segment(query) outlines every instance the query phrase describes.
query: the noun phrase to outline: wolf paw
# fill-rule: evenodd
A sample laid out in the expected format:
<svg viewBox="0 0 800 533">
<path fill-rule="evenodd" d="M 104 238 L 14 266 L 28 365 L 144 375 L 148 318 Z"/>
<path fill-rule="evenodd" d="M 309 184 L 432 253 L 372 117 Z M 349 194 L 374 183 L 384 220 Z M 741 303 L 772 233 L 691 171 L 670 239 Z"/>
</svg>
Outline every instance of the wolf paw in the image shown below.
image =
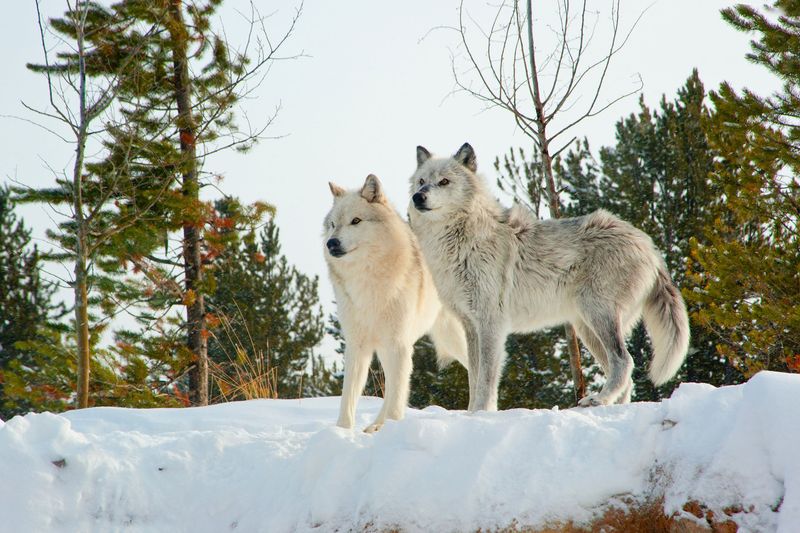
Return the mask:
<svg viewBox="0 0 800 533">
<path fill-rule="evenodd" d="M 381 429 L 384 423 L 380 423 L 376 422 L 372 424 L 371 424 L 364 429 L 364 433 L 368 433 L 369 434 L 374 433 Z"/>
<path fill-rule="evenodd" d="M 598 394 L 590 394 L 578 401 L 578 406 L 583 407 L 589 407 L 605 405 L 605 403 L 600 399 Z"/>
</svg>

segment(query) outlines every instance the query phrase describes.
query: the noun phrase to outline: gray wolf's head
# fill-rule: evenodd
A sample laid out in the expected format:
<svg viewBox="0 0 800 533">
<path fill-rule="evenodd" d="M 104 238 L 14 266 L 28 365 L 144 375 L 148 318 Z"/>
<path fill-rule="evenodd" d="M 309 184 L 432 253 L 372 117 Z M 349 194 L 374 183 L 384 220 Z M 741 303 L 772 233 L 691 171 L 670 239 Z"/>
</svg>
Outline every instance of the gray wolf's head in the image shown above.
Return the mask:
<svg viewBox="0 0 800 533">
<path fill-rule="evenodd" d="M 440 217 L 445 216 L 462 207 L 468 205 L 481 185 L 480 178 L 476 177 L 477 164 L 474 149 L 466 142 L 452 157 L 442 158 L 433 157 L 427 149 L 421 146 L 417 146 L 417 168 L 411 179 L 411 198 L 409 213 L 413 216 Z"/>
<path fill-rule="evenodd" d="M 390 238 L 392 217 L 399 218 L 386 199 L 380 182 L 376 176 L 369 174 L 360 190 L 348 191 L 332 183 L 328 183 L 335 202 L 324 220 L 323 237 L 324 252 L 327 262 L 345 262 L 365 257 Z"/>
</svg>

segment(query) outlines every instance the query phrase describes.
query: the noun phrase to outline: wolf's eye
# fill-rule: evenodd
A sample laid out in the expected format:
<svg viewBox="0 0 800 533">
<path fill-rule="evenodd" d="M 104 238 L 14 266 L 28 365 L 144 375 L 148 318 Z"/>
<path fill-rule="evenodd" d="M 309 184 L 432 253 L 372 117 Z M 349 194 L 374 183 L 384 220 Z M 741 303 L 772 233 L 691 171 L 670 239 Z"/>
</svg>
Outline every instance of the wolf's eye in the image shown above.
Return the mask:
<svg viewBox="0 0 800 533">
<path fill-rule="evenodd" d="M 352 225 L 356 225 L 360 223 L 362 220 L 360 218 L 356 217 L 357 218 L 352 219 L 351 223 Z"/>
<path fill-rule="evenodd" d="M 333 229 L 335 229 L 335 225 L 333 221 L 330 222 L 330 227 Z"/>
<path fill-rule="evenodd" d="M 422 178 L 419 179 L 419 184 L 420 186 L 424 185 L 424 179 Z"/>
<path fill-rule="evenodd" d="M 449 184 L 450 183 L 448 179 L 446 177 L 438 182 L 438 186 L 445 186 Z"/>
</svg>

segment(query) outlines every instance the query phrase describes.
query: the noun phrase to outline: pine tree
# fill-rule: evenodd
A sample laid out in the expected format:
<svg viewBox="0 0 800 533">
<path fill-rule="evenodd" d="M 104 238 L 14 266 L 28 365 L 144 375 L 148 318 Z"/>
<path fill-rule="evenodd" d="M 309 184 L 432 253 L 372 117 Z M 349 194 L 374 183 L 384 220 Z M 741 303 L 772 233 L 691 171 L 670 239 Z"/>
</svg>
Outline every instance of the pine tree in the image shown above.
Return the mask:
<svg viewBox="0 0 800 533">
<path fill-rule="evenodd" d="M 499 407 L 503 409 L 516 408 L 543 408 L 548 409 L 554 406 L 568 408 L 574 405 L 570 365 L 563 330 L 555 327 L 544 331 L 525 334 L 513 334 L 508 337 L 506 344 L 506 350 L 508 354 L 499 392 Z M 588 383 L 593 383 L 597 368 L 585 348 L 581 347 L 581 360 Z"/>
<path fill-rule="evenodd" d="M 648 233 L 663 254 L 675 282 L 687 297 L 693 292 L 696 283 L 686 275 L 691 240 L 703 241 L 704 228 L 712 224 L 717 194 L 709 179 L 714 164 L 714 152 L 709 145 L 708 134 L 710 115 L 702 82 L 695 70 L 672 102 L 662 98 L 658 109 L 651 109 L 641 100 L 639 113 L 617 122 L 617 141 L 614 146 L 600 149 L 602 176 L 599 185 L 602 205 Z M 739 382 L 742 378 L 729 361 L 715 351 L 715 336 L 702 327 L 696 317 L 699 306 L 688 299 L 692 340 L 688 358 L 677 379 L 721 385 Z M 628 347 L 635 361 L 636 398 L 640 400 L 657 400 L 670 393 L 676 382 L 655 389 L 647 378 L 645 370 L 652 353 L 643 325 L 639 324 L 633 332 Z"/>
<path fill-rule="evenodd" d="M 590 149 L 588 139 L 576 142 L 573 148 L 557 161 L 556 168 L 559 183 L 566 193 L 564 212 L 568 216 L 577 216 L 590 213 L 604 205 L 599 186 L 601 170 Z"/>
<path fill-rule="evenodd" d="M 74 294 L 74 336 L 77 353 L 76 406 L 89 406 L 89 386 L 92 355 L 90 340 L 103 325 L 91 320 L 91 308 L 103 301 L 102 286 L 114 285 L 121 270 L 117 267 L 106 271 L 101 265 L 119 265 L 115 260 L 126 246 L 138 247 L 151 239 L 148 232 L 140 233 L 135 230 L 135 225 L 163 192 L 163 188 L 151 182 L 141 182 L 115 168 L 104 168 L 97 164 L 102 160 L 110 131 L 127 126 L 118 120 L 115 111 L 123 80 L 138 76 L 137 62 L 142 60 L 141 40 L 121 43 L 118 39 L 128 23 L 98 3 L 84 1 L 69 5 L 63 17 L 49 20 L 49 29 L 60 41 L 55 62 L 49 61 L 50 48 L 43 42 L 44 64 L 28 64 L 29 69 L 45 76 L 50 98 L 45 110 L 28 109 L 56 124 L 47 130 L 65 129 L 76 150 L 70 175 L 56 176 L 55 186 L 35 190 L 22 187 L 15 188 L 16 200 L 66 206 L 69 216 L 47 234 L 61 249 L 47 254 L 47 259 L 72 263 L 74 275 L 69 282 Z M 47 33 L 40 18 L 40 30 L 43 36 Z M 117 148 L 124 152 L 131 144 L 123 144 Z"/>
<path fill-rule="evenodd" d="M 15 214 L 10 200 L 11 192 L 6 188 L 0 188 L 0 419 L 7 419 L 17 414 L 21 414 L 40 407 L 41 402 L 37 400 L 37 395 L 45 396 L 51 391 L 35 382 L 16 387 L 15 370 L 21 367 L 35 368 L 35 353 L 25 348 L 23 344 L 47 339 L 49 326 L 64 312 L 63 306 L 52 302 L 56 286 L 41 278 L 42 258 L 35 246 L 31 247 L 31 232 Z"/>
<path fill-rule="evenodd" d="M 212 23 L 222 0 L 185 4 L 171 0 L 144 3 L 140 0 L 124 0 L 118 4 L 120 13 L 139 22 L 158 25 L 160 29 L 148 43 L 149 60 L 142 65 L 150 76 L 143 81 L 135 80 L 125 86 L 122 95 L 131 98 L 142 98 L 154 103 L 143 113 L 131 115 L 130 119 L 151 136 L 160 131 L 160 136 L 146 144 L 147 148 L 141 155 L 145 167 L 168 168 L 179 186 L 172 189 L 177 202 L 172 209 L 164 211 L 156 222 L 157 227 L 180 231 L 180 245 L 159 255 L 154 251 L 139 261 L 150 274 L 156 286 L 169 279 L 180 282 L 180 304 L 185 307 L 186 319 L 183 324 L 187 354 L 192 358 L 189 373 L 189 394 L 193 404 L 202 405 L 208 403 L 208 337 L 206 298 L 214 290 L 215 280 L 206 267 L 225 245 L 220 239 L 210 246 L 210 233 L 217 231 L 212 206 L 200 198 L 202 162 L 210 153 L 229 148 L 245 151 L 255 143 L 263 131 L 242 130 L 235 121 L 235 104 L 253 89 L 247 85 L 275 55 L 291 33 L 299 11 L 288 31 L 279 39 L 247 39 L 269 47 L 256 50 L 233 50 L 221 33 L 215 32 Z M 264 206 L 256 203 L 255 210 L 263 214 Z M 170 272 L 175 265 L 180 265 L 177 274 Z M 173 123 L 178 131 L 169 131 Z M 251 21 L 251 32 L 257 22 Z"/>
<path fill-rule="evenodd" d="M 417 341 L 414 347 L 409 403 L 412 407 L 419 408 L 435 405 L 449 409 L 466 409 L 469 402 L 469 386 L 467 369 L 457 362 L 451 362 L 443 368 L 439 367 L 433 342 L 426 336 Z"/>
<path fill-rule="evenodd" d="M 235 49 L 212 27 L 221 1 L 194 2 L 123 0 L 107 7 L 90 2 L 78 2 L 88 15 L 83 19 L 86 31 L 79 32 L 89 49 L 83 62 L 87 80 L 113 79 L 113 108 L 120 121 L 105 124 L 100 142 L 105 153 L 86 167 L 105 184 L 130 183 L 143 193 L 113 202 L 120 214 L 136 210 L 138 220 L 109 235 L 115 251 L 91 263 L 96 270 L 113 271 L 119 275 L 97 283 L 106 314 L 121 303 L 143 323 L 139 341 L 129 332 L 119 332 L 119 353 L 128 358 L 139 348 L 154 360 L 147 364 L 163 373 L 153 379 L 181 387 L 188 374 L 188 390 L 193 404 L 208 403 L 206 297 L 214 288 L 214 278 L 206 268 L 225 241 L 212 242 L 212 233 L 217 231 L 212 206 L 199 196 L 205 181 L 202 163 L 208 155 L 230 148 L 245 150 L 254 144 L 264 130 L 240 129 L 235 120 L 236 103 L 258 84 L 257 75 L 276 55 L 294 28 L 299 11 L 283 37 L 259 39 L 254 30 L 262 26 L 253 20 L 243 49 Z M 75 33 L 74 16 L 52 22 L 53 27 L 69 36 Z M 179 322 L 169 310 L 175 305 L 185 308 L 185 320 Z M 175 326 L 182 329 L 184 347 L 176 345 Z M 75 63 L 67 53 L 65 65 Z M 131 276 L 119 278 L 127 267 Z"/>
<path fill-rule="evenodd" d="M 214 275 L 217 288 L 208 295 L 208 307 L 212 322 L 221 324 L 212 330 L 213 340 L 210 344 L 209 353 L 212 364 L 222 371 L 244 353 L 251 358 L 262 358 L 262 367 L 274 374 L 274 397 L 293 398 L 328 393 L 333 387 L 333 379 L 321 358 L 312 353 L 324 334 L 323 314 L 318 301 L 318 277 L 307 277 L 290 264 L 281 252 L 280 231 L 271 217 L 257 235 L 254 230 L 247 231 L 240 242 L 225 249 L 214 260 Z M 237 203 L 229 200 L 217 203 L 220 216 L 224 217 L 237 209 L 231 207 Z"/>
<path fill-rule="evenodd" d="M 52 301 L 57 286 L 42 279 L 43 257 L 36 248 L 30 249 L 30 231 L 14 216 L 7 189 L 0 189 L 0 418 L 32 411 L 62 411 L 69 408 L 75 396 L 79 347 L 75 336 L 76 324 L 60 322 L 66 314 L 64 305 Z M 89 312 L 90 330 L 87 346 L 91 353 L 88 388 L 93 405 L 108 405 L 142 407 L 174 405 L 174 399 L 150 378 L 152 367 L 140 354 L 131 353 L 127 358 L 99 345 L 107 325 Z M 98 300 L 93 297 L 90 302 L 100 308 Z"/>
<path fill-rule="evenodd" d="M 746 89 L 739 94 L 726 82 L 710 96 L 716 109 L 709 132 L 710 144 L 718 155 L 711 177 L 721 199 L 716 205 L 716 221 L 707 233 L 708 242 L 694 242 L 691 276 L 700 288 L 687 296 L 699 305 L 695 317 L 720 338 L 717 348 L 721 356 L 735 361 L 738 369 L 748 376 L 761 369 L 800 372 L 800 307 L 797 297 L 800 292 L 800 233 L 798 229 L 800 210 L 800 130 L 797 119 L 800 102 L 800 5 L 797 1 L 777 0 L 763 12 L 749 6 L 739 5 L 722 11 L 724 19 L 738 30 L 754 34 L 748 60 L 765 68 L 782 82 L 781 88 L 766 98 Z"/>
</svg>

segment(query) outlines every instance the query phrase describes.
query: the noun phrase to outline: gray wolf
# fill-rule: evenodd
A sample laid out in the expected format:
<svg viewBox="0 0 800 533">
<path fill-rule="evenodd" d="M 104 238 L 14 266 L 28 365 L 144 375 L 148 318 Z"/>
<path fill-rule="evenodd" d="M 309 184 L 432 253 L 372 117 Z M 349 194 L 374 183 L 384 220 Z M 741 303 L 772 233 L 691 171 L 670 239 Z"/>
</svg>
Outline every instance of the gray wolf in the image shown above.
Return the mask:
<svg viewBox="0 0 800 533">
<path fill-rule="evenodd" d="M 423 147 L 417 147 L 417 168 L 411 179 L 410 226 L 417 236 L 443 303 L 461 318 L 467 336 L 470 385 L 470 410 L 497 410 L 497 390 L 505 357 L 504 342 L 510 332 L 526 332 L 570 322 L 607 377 L 600 391 L 580 399 L 579 406 L 625 403 L 631 399 L 633 361 L 626 349 L 625 337 L 642 316 L 655 350 L 648 375 L 657 386 L 671 379 L 684 361 L 689 343 L 688 319 L 683 299 L 671 280 L 664 261 L 649 236 L 603 209 L 575 218 L 539 220 L 524 207 L 503 208 L 478 175 L 475 151 L 465 143 L 452 158 L 435 158 Z"/>
<path fill-rule="evenodd" d="M 324 253 L 336 299 L 338 314 L 345 342 L 345 363 L 343 388 L 338 425 L 345 428 L 353 428 L 357 400 L 363 390 L 373 353 L 377 352 L 385 375 L 384 403 L 376 419 L 365 431 L 372 432 L 380 429 L 386 419 L 402 419 L 408 401 L 413 345 L 424 334 L 429 333 L 436 347 L 440 364 L 456 359 L 466 366 L 466 341 L 462 327 L 456 317 L 441 306 L 431 275 L 425 263 L 417 241 L 408 225 L 388 202 L 377 177 L 369 174 L 360 190 L 347 191 L 329 182 L 334 201 L 332 208 L 325 218 L 323 234 Z"/>
</svg>

